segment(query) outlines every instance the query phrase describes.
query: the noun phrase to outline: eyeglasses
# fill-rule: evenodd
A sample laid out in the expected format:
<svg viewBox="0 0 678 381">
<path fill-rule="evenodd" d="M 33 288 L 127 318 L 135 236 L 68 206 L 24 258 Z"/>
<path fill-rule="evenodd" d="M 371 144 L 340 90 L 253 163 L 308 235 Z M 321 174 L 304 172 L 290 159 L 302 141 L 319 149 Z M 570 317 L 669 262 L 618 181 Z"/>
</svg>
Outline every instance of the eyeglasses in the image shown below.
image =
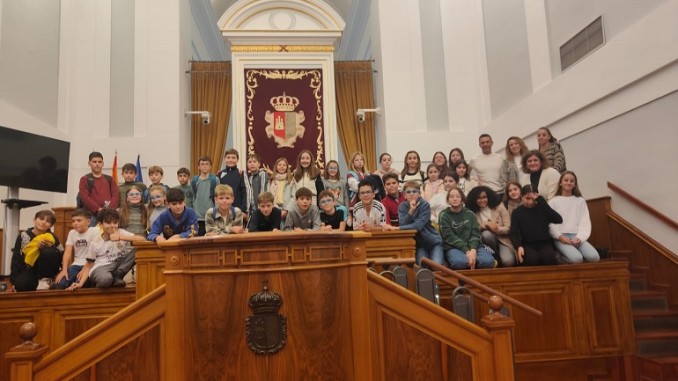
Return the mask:
<svg viewBox="0 0 678 381">
<path fill-rule="evenodd" d="M 335 200 L 328 198 L 326 199 L 324 199 L 320 200 L 320 204 L 323 205 L 329 204 L 333 202 Z"/>
<path fill-rule="evenodd" d="M 372 195 L 373 193 L 373 191 L 360 191 L 359 194 L 362 195 Z"/>
<path fill-rule="evenodd" d="M 162 199 L 165 197 L 163 196 L 157 195 L 159 196 L 153 196 L 149 198 L 152 200 L 157 200 Z"/>
<path fill-rule="evenodd" d="M 141 196 L 141 193 L 137 192 L 131 192 L 127 194 L 128 196 L 132 197 L 136 197 Z"/>
<path fill-rule="evenodd" d="M 410 195 L 419 194 L 420 192 L 420 190 L 418 189 L 408 189 L 404 191 L 405 194 Z"/>
</svg>

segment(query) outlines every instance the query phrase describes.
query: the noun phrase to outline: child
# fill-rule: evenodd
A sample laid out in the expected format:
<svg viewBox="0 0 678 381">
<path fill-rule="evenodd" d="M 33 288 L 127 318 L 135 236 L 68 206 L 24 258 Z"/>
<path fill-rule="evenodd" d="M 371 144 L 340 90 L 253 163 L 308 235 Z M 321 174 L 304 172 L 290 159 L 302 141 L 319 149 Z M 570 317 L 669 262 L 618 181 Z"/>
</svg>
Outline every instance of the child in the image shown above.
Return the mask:
<svg viewBox="0 0 678 381">
<path fill-rule="evenodd" d="M 422 196 L 427 202 L 431 200 L 434 195 L 440 193 L 445 193 L 444 187 L 443 180 L 439 178 L 440 174 L 438 167 L 435 163 L 430 163 L 427 168 L 427 178 L 424 182 L 423 188 L 423 192 Z"/>
<path fill-rule="evenodd" d="M 91 227 L 97 224 L 96 216 L 98 212 L 105 208 L 110 208 L 117 209 L 119 200 L 118 187 L 113 181 L 111 177 L 102 173 L 103 165 L 103 155 L 99 152 L 92 152 L 89 156 L 88 164 L 92 172 L 82 177 L 79 182 L 78 207 L 85 207 L 92 213 L 93 217 L 90 221 Z"/>
<path fill-rule="evenodd" d="M 205 220 L 206 236 L 213 236 L 233 233 L 238 234 L 244 233 L 243 222 L 243 213 L 239 208 L 232 206 L 234 199 L 233 189 L 227 185 L 220 184 L 215 189 L 215 195 L 214 199 L 216 206 L 209 209 L 206 213 Z"/>
<path fill-rule="evenodd" d="M 465 160 L 465 157 L 462 150 L 459 148 L 454 147 L 451 151 L 450 151 L 448 156 L 449 162 L 449 166 L 450 170 L 453 170 L 457 163 L 458 163 Z"/>
<path fill-rule="evenodd" d="M 56 288 L 61 289 L 73 289 L 83 287 L 88 278 L 88 274 L 82 271 L 86 264 L 89 253 L 89 248 L 92 242 L 100 236 L 100 230 L 96 227 L 89 227 L 91 217 L 91 213 L 85 208 L 81 208 L 74 210 L 71 214 L 72 228 L 69 232 L 66 243 L 62 264 L 62 268 L 55 278 Z M 74 283 L 75 287 L 71 287 Z"/>
<path fill-rule="evenodd" d="M 301 187 L 295 193 L 296 203 L 292 204 L 284 224 L 284 230 L 320 230 L 320 217 L 318 207 L 312 201 L 313 194 L 309 188 Z"/>
<path fill-rule="evenodd" d="M 263 192 L 257 197 L 258 206 L 257 210 L 253 212 L 248 224 L 248 232 L 279 231 L 281 224 L 281 210 L 274 206 L 274 197 L 272 193 L 268 192 Z"/>
<path fill-rule="evenodd" d="M 43 278 L 54 278 L 60 271 L 63 255 L 63 249 L 57 237 L 51 232 L 51 228 L 56 221 L 56 217 L 51 210 L 41 210 L 35 214 L 33 227 L 19 234 L 16 240 L 11 261 L 11 267 L 10 280 L 13 287 L 8 291 L 34 291 L 38 288 L 39 280 Z"/>
<path fill-rule="evenodd" d="M 359 183 L 370 173 L 365 168 L 365 160 L 364 155 L 360 152 L 355 152 L 351 158 L 351 170 L 347 174 L 347 182 L 349 206 L 349 212 L 351 212 L 360 199 L 358 193 Z"/>
<path fill-rule="evenodd" d="M 426 257 L 441 265 L 444 264 L 442 240 L 440 235 L 430 222 L 430 208 L 428 202 L 420 196 L 419 184 L 415 181 L 408 181 L 403 186 L 403 191 L 405 194 L 406 202 L 401 203 L 398 209 L 399 223 L 400 221 L 399 230 L 415 229 L 417 231 L 415 235 L 416 249 L 416 261 L 420 266 L 422 258 Z"/>
<path fill-rule="evenodd" d="M 162 183 L 162 180 L 164 175 L 164 171 L 162 167 L 153 165 L 155 166 L 153 166 L 149 167 L 148 172 L 149 178 L 152 184 L 148 187 L 155 185 L 159 185 L 164 187 L 166 191 L 170 189 L 169 188 L 168 186 Z"/>
<path fill-rule="evenodd" d="M 193 204 L 195 195 L 192 188 L 191 184 L 188 183 L 191 179 L 191 174 L 189 168 L 182 167 L 177 170 L 177 179 L 180 185 L 173 187 L 183 191 L 185 195 L 186 205 L 188 207 L 193 208 Z"/>
<path fill-rule="evenodd" d="M 294 197 L 295 191 L 295 187 L 290 169 L 290 166 L 287 160 L 283 157 L 277 159 L 274 165 L 275 174 L 272 177 L 270 181 L 269 190 L 274 196 L 274 205 L 281 210 L 281 215 L 282 219 L 286 219 L 287 211 L 285 208 L 286 204 Z"/>
<path fill-rule="evenodd" d="M 386 223 L 391 226 L 399 227 L 398 208 L 401 203 L 405 201 L 405 196 L 399 189 L 398 173 L 386 173 L 382 178 L 386 194 L 381 202 L 387 211 L 389 218 Z"/>
<path fill-rule="evenodd" d="M 119 215 L 116 210 L 106 209 L 101 213 L 102 231 L 101 235 L 92 241 L 86 266 L 83 269 L 83 276 L 88 273 L 96 288 L 125 287 L 126 283 L 123 279 L 125 275 L 133 266 L 135 262 L 135 253 L 136 249 L 132 247 L 131 242 L 144 240 L 144 238 L 137 236 L 132 233 L 119 228 L 118 224 L 119 220 Z M 69 289 L 72 290 L 78 288 L 77 283 L 73 283 Z"/>
<path fill-rule="evenodd" d="M 147 240 L 159 243 L 168 240 L 176 240 L 195 236 L 198 228 L 198 222 L 197 217 L 193 209 L 186 208 L 184 199 L 185 195 L 181 190 L 175 189 L 170 189 L 167 194 L 167 200 L 169 204 L 169 208 L 160 214 L 152 225 Z"/>
<path fill-rule="evenodd" d="M 311 190 L 313 203 L 317 205 L 317 196 L 324 188 L 320 171 L 316 166 L 313 155 L 309 150 L 302 150 L 297 158 L 296 168 L 293 173 L 295 184 L 297 190 L 303 187 L 305 187 Z"/>
<path fill-rule="evenodd" d="M 406 153 L 404 161 L 406 162 L 400 174 L 400 183 L 401 185 L 410 180 L 417 181 L 421 186 L 425 179 L 425 173 L 421 169 L 421 162 L 420 157 L 417 151 L 411 150 Z"/>
<path fill-rule="evenodd" d="M 476 214 L 476 219 L 480 227 L 481 235 L 481 241 L 492 249 L 497 254 L 503 267 L 510 267 L 515 265 L 515 250 L 508 235 L 510 228 L 510 217 L 507 210 L 501 202 L 497 193 L 487 186 L 482 185 L 472 189 L 469 194 L 467 200 L 467 207 Z"/>
<path fill-rule="evenodd" d="M 268 191 L 269 177 L 267 171 L 261 168 L 261 160 L 258 154 L 252 153 L 247 156 L 247 177 L 248 181 L 246 182 L 248 193 L 248 214 L 256 210 L 258 205 L 256 201 L 260 193 Z"/>
<path fill-rule="evenodd" d="M 450 190 L 457 187 L 459 177 L 455 173 L 450 171 L 445 174 L 443 180 L 444 193 L 438 193 L 433 196 L 429 202 L 431 213 L 431 221 L 436 229 L 439 229 L 438 221 L 439 219 L 439 214 L 449 206 L 447 199 L 447 195 Z"/>
<path fill-rule="evenodd" d="M 147 231 L 148 211 L 142 200 L 142 192 L 140 188 L 133 184 L 126 192 L 126 197 L 118 210 L 120 215 L 119 226 L 124 229 L 138 236 L 145 238 Z"/>
<path fill-rule="evenodd" d="M 439 219 L 440 230 L 446 257 L 452 269 L 460 269 L 491 268 L 495 266 L 495 261 L 491 253 L 481 243 L 480 230 L 475 215 L 463 205 L 466 199 L 464 193 L 458 188 L 453 188 L 448 193 L 448 202 L 450 206 L 440 214 Z"/>
<path fill-rule="evenodd" d="M 360 198 L 359 202 L 355 204 L 353 211 L 353 230 L 371 231 L 374 230 L 384 230 L 386 222 L 389 218 L 386 210 L 380 202 L 375 200 L 374 187 L 373 183 L 368 179 L 363 179 L 358 185 L 358 193 Z"/>
<path fill-rule="evenodd" d="M 198 219 L 199 228 L 197 233 L 198 237 L 206 234 L 205 221 L 205 216 L 208 210 L 214 207 L 215 189 L 219 182 L 217 176 L 212 173 L 212 159 L 208 156 L 201 156 L 198 161 L 198 165 L 199 175 L 194 176 L 191 182 L 191 187 L 194 196 L 193 207 Z"/>
<path fill-rule="evenodd" d="M 373 173 L 377 175 L 382 178 L 385 174 L 389 173 L 393 173 L 397 175 L 400 173 L 397 170 L 391 167 L 392 163 L 392 156 L 388 153 L 382 153 L 379 157 L 380 168 Z"/>
<path fill-rule="evenodd" d="M 247 218 L 247 191 L 246 178 L 242 171 L 237 168 L 237 164 L 239 159 L 239 154 L 237 150 L 233 149 L 229 149 L 225 151 L 224 162 L 225 168 L 216 174 L 221 184 L 228 185 L 233 189 L 234 195 L 234 206 L 240 209 L 244 214 L 243 218 Z"/>
<path fill-rule="evenodd" d="M 337 205 L 346 207 L 348 203 L 348 199 L 346 185 L 346 181 L 341 177 L 339 169 L 339 163 L 335 160 L 330 160 L 326 165 L 323 174 L 323 181 L 324 189 L 330 191 L 334 198 Z"/>
<path fill-rule="evenodd" d="M 462 160 L 455 165 L 454 169 L 459 179 L 458 184 L 458 188 L 462 190 L 466 196 L 474 187 L 478 186 L 478 182 L 475 178 L 470 176 L 470 171 L 467 163 Z"/>
<path fill-rule="evenodd" d="M 166 192 L 164 187 L 159 185 L 151 186 L 148 190 L 150 195 L 149 197 L 147 230 L 149 230 L 159 215 L 167 209 Z"/>
<path fill-rule="evenodd" d="M 561 253 L 564 261 L 570 263 L 581 263 L 584 259 L 588 262 L 597 262 L 601 259 L 596 249 L 587 241 L 591 233 L 591 222 L 586 202 L 579 189 L 576 174 L 571 171 L 565 171 L 561 176 L 555 197 L 548 202 L 551 207 L 562 216 L 563 224 L 550 224 L 550 232 L 557 250 Z"/>
<path fill-rule="evenodd" d="M 330 231 L 335 230 L 344 231 L 346 228 L 345 215 L 344 217 L 345 211 L 336 208 L 334 195 L 329 190 L 323 190 L 319 196 L 319 201 L 321 210 L 320 213 L 320 218 L 321 222 L 320 227 L 320 231 Z"/>
<path fill-rule="evenodd" d="M 522 205 L 515 210 L 511 217 L 511 226 L 510 233 L 512 242 L 517 251 L 518 264 L 526 266 L 543 265 L 558 265 L 557 253 L 554 248 L 552 239 L 549 232 L 549 224 L 559 224 L 563 222 L 562 217 L 550 207 L 544 198 L 536 192 L 536 188 L 528 184 L 521 189 Z"/>
<path fill-rule="evenodd" d="M 142 197 L 145 193 L 147 196 L 147 189 L 146 185 L 141 182 L 137 182 L 135 181 L 137 173 L 135 164 L 130 163 L 125 163 L 122 168 L 122 176 L 125 182 L 118 186 L 119 200 L 118 206 L 123 206 L 126 196 L 127 192 L 131 186 L 135 186 L 142 191 Z M 145 199 L 142 201 L 147 202 L 147 200 Z"/>
<path fill-rule="evenodd" d="M 516 182 L 509 182 L 506 187 L 504 193 L 503 199 L 503 203 L 509 214 L 510 218 L 514 210 L 522 204 L 521 193 L 521 187 L 520 183 Z"/>
<path fill-rule="evenodd" d="M 439 151 L 435 152 L 433 157 L 431 163 L 435 165 L 438 170 L 439 175 L 441 176 L 449 170 L 447 159 L 445 155 L 442 151 Z"/>
</svg>

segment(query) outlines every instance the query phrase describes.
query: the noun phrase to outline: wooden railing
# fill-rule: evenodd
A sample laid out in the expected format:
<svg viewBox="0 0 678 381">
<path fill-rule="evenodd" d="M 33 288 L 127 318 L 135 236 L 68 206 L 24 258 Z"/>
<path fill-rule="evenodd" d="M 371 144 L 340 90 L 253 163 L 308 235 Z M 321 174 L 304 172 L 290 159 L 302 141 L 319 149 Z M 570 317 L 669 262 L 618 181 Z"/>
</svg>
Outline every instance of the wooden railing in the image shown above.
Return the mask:
<svg viewBox="0 0 678 381">
<path fill-rule="evenodd" d="M 422 263 L 433 269 L 441 272 L 449 277 L 452 277 L 463 282 L 467 286 L 471 286 L 492 296 L 498 296 L 505 302 L 513 306 L 521 309 L 535 316 L 540 317 L 542 316 L 542 312 L 505 294 L 491 288 L 469 277 L 465 276 L 460 273 L 437 263 L 427 258 L 423 258 Z M 440 274 L 435 274 L 436 279 L 451 286 L 456 287 L 458 283 L 456 284 Z M 481 295 L 476 295 L 489 301 L 490 299 Z"/>
<path fill-rule="evenodd" d="M 677 222 L 639 199 L 629 193 L 618 186 L 608 181 L 607 184 L 608 188 L 619 194 L 632 203 L 645 211 L 668 226 L 678 231 L 678 222 Z"/>
<path fill-rule="evenodd" d="M 512 319 L 497 313 L 502 306 L 500 301 L 492 305 L 493 311 L 481 320 L 481 327 L 467 321 L 402 287 L 370 271 L 367 271 L 370 306 L 370 328 L 372 347 L 380 349 L 372 352 L 373 380 L 499 380 L 514 380 L 511 333 L 514 323 Z"/>
<path fill-rule="evenodd" d="M 13 348 L 5 355 L 10 364 L 11 373 L 10 380 L 15 381 L 24 380 L 47 381 L 71 379 L 89 373 L 83 377 L 89 379 L 113 379 L 105 374 L 114 375 L 120 373 L 120 367 L 128 367 L 128 372 L 138 375 L 137 379 L 159 380 L 164 379 L 161 357 L 164 351 L 164 317 L 166 308 L 165 297 L 165 287 L 163 286 L 102 322 L 86 332 L 40 359 L 49 349 L 46 345 L 25 343 Z M 112 355 L 116 356 L 108 361 L 102 361 Z"/>
</svg>

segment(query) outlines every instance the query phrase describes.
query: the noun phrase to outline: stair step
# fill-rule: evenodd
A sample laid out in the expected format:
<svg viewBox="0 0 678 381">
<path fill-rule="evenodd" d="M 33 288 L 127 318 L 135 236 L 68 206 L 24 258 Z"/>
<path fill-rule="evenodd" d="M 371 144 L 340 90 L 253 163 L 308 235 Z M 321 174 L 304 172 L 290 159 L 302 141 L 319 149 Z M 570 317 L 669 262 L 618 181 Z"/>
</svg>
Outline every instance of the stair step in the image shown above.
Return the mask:
<svg viewBox="0 0 678 381">
<path fill-rule="evenodd" d="M 660 309 L 645 309 L 633 311 L 633 319 L 635 320 L 650 319 L 656 317 L 660 318 L 674 316 L 678 316 L 678 310 L 672 309 L 658 308 Z"/>
<path fill-rule="evenodd" d="M 661 330 L 661 331 L 674 330 L 678 331 L 678 313 L 672 311 L 672 315 L 656 316 L 634 316 L 634 325 L 636 333 Z"/>
<path fill-rule="evenodd" d="M 643 332 L 636 332 L 636 341 L 653 341 L 660 340 L 667 341 L 674 340 L 678 341 L 678 330 L 670 329 L 657 329 Z"/>
<path fill-rule="evenodd" d="M 629 281 L 629 287 L 630 291 L 642 291 L 647 290 L 647 282 L 644 276 L 640 277 L 634 277 L 632 276 Z"/>
<path fill-rule="evenodd" d="M 678 356 L 678 337 L 674 338 L 670 338 L 647 340 L 637 340 L 637 355 L 656 357 L 661 356 Z"/>
<path fill-rule="evenodd" d="M 666 294 L 662 292 L 652 291 L 644 290 L 646 291 L 635 291 L 631 293 L 631 304 L 633 310 L 642 309 L 667 309 L 668 304 Z"/>
</svg>

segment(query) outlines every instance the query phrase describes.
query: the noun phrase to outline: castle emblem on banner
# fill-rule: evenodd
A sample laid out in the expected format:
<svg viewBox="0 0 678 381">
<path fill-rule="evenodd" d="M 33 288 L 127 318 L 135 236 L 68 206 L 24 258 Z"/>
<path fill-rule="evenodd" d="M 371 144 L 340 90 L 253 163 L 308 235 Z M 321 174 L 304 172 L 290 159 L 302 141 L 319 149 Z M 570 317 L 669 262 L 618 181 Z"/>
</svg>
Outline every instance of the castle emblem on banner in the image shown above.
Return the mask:
<svg viewBox="0 0 678 381">
<path fill-rule="evenodd" d="M 288 96 L 284 93 L 280 96 L 270 98 L 270 103 L 276 111 L 266 110 L 265 119 L 268 124 L 265 130 L 268 138 L 273 138 L 277 144 L 277 148 L 287 147 L 294 148 L 297 138 L 303 138 L 305 127 L 301 125 L 305 120 L 303 109 L 297 112 L 294 111 L 299 104 L 299 98 Z"/>
</svg>

